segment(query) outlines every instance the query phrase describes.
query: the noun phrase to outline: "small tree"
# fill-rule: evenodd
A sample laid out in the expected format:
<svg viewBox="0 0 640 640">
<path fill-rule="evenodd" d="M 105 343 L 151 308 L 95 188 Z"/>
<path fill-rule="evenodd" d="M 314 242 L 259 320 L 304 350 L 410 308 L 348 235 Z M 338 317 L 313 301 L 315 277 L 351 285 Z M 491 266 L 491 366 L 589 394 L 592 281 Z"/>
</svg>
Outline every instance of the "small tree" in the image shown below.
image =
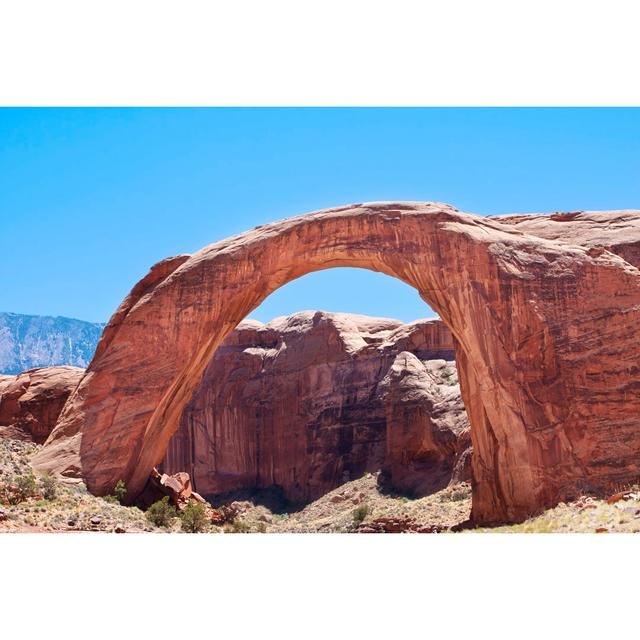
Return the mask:
<svg viewBox="0 0 640 640">
<path fill-rule="evenodd" d="M 43 497 L 47 500 L 53 500 L 56 498 L 57 490 L 57 483 L 55 479 L 50 473 L 46 472 L 40 476 L 41 488 L 42 486 Z"/>
<path fill-rule="evenodd" d="M 13 483 L 13 490 L 17 504 L 35 495 L 37 491 L 37 485 L 35 476 L 32 474 L 27 475 L 14 478 Z"/>
<path fill-rule="evenodd" d="M 169 497 L 165 496 L 160 500 L 152 504 L 146 512 L 146 517 L 149 522 L 158 527 L 169 527 L 173 521 L 177 516 L 177 511 L 175 507 L 169 503 Z"/>
<path fill-rule="evenodd" d="M 12 504 L 11 499 L 12 494 L 11 489 L 9 484 L 0 483 L 0 504 Z"/>
<path fill-rule="evenodd" d="M 116 484 L 113 492 L 116 499 L 122 504 L 124 503 L 127 494 L 127 490 L 125 482 L 121 478 Z"/>
<path fill-rule="evenodd" d="M 196 533 L 204 531 L 207 524 L 207 518 L 205 509 L 203 504 L 196 502 L 189 502 L 180 514 L 182 530 L 189 533 Z"/>
</svg>

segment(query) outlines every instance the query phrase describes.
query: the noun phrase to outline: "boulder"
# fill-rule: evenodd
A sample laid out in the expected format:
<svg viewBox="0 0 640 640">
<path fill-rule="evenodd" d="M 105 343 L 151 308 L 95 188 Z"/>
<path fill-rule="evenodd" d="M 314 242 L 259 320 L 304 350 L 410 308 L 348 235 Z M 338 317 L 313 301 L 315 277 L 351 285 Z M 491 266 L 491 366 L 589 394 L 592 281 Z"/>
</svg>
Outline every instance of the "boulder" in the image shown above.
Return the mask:
<svg viewBox="0 0 640 640">
<path fill-rule="evenodd" d="M 5 437 L 23 440 L 32 440 L 39 444 L 44 443 L 57 421 L 59 415 L 67 399 L 83 377 L 84 369 L 66 366 L 57 366 L 29 370 L 14 376 L 0 376 L 0 437 Z"/>
<path fill-rule="evenodd" d="M 204 505 L 207 518 L 214 524 L 226 522 L 225 516 L 219 511 L 215 509 L 199 494 L 192 490 L 191 482 L 188 472 L 179 472 L 173 475 L 162 473 L 154 468 L 151 473 L 143 491 L 137 496 L 136 505 L 143 509 L 147 509 L 150 505 L 166 496 L 170 499 L 171 503 L 181 511 L 191 502 L 196 502 Z"/>
</svg>

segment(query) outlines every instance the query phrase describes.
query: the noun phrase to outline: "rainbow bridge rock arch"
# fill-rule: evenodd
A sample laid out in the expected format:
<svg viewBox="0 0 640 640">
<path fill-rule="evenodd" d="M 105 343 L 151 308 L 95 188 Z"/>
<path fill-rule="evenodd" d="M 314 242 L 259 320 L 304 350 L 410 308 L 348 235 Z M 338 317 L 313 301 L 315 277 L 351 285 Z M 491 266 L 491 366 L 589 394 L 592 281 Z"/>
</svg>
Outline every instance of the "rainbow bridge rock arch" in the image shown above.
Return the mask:
<svg viewBox="0 0 640 640">
<path fill-rule="evenodd" d="M 108 323 L 87 372 L 66 404 L 54 430 L 34 461 L 35 467 L 70 479 L 82 478 L 94 494 L 109 494 L 118 479 L 124 479 L 132 496 L 143 489 L 152 468 L 162 459 L 183 409 L 199 383 L 206 366 L 223 338 L 273 291 L 305 273 L 335 267 L 362 267 L 387 274 L 413 286 L 449 327 L 455 339 L 461 391 L 470 419 L 474 450 L 472 518 L 479 523 L 520 520 L 588 488 L 605 488 L 640 474 L 640 288 L 640 211 L 484 217 L 462 212 L 444 203 L 362 203 L 325 210 L 272 223 L 208 246 L 194 254 L 173 257 L 157 264 L 132 290 Z"/>
</svg>

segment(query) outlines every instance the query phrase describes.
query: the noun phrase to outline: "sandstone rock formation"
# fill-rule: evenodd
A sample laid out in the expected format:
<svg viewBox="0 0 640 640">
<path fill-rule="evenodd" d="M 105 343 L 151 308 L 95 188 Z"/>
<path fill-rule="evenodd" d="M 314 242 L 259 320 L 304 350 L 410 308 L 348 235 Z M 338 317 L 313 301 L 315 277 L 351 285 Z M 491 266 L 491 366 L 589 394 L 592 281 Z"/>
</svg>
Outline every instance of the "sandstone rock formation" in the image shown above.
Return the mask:
<svg viewBox="0 0 640 640">
<path fill-rule="evenodd" d="M 471 476 L 468 464 L 469 428 L 456 379 L 452 336 L 440 319 L 426 320 L 405 325 L 399 321 L 346 314 L 308 311 L 277 319 L 265 325 L 256 321 L 243 321 L 217 350 L 168 447 L 162 468 L 169 473 L 188 471 L 198 492 L 207 495 L 277 487 L 286 501 L 304 504 L 329 492 L 343 482 L 383 468 L 388 487 L 417 494 L 430 492 Z"/>
<path fill-rule="evenodd" d="M 559 212 L 551 214 L 519 214 L 489 217 L 490 219 L 513 226 L 521 232 L 547 239 L 572 243 L 591 249 L 596 252 L 606 250 L 618 255 L 635 267 L 640 267 L 640 235 L 638 229 L 638 211 L 621 210 L 617 211 L 593 212 L 588 211 L 566 212 Z"/>
<path fill-rule="evenodd" d="M 16 439 L 31 440 L 41 445 L 50 434 L 68 397 L 78 384 L 85 373 L 81 368 L 61 366 L 35 369 L 13 376 L 0 376 L 0 437 L 10 437 Z"/>
<path fill-rule="evenodd" d="M 378 396 L 382 399 L 385 411 L 386 425 L 386 454 L 381 477 L 388 488 L 417 497 L 435 492 L 449 484 L 471 480 L 471 456 L 472 450 L 468 417 L 461 396 L 454 362 L 437 359 L 426 359 L 415 352 L 403 351 L 396 356 L 377 389 Z"/>
<path fill-rule="evenodd" d="M 108 493 L 120 477 L 134 493 L 142 490 L 153 467 L 161 461 L 182 414 L 215 351 L 231 330 L 276 288 L 311 271 L 340 266 L 361 267 L 384 272 L 413 286 L 449 327 L 456 341 L 456 357 L 462 394 L 470 418 L 473 446 L 473 520 L 487 522 L 522 519 L 588 488 L 604 489 L 640 475 L 640 275 L 635 261 L 640 235 L 640 212 L 575 213 L 533 218 L 484 218 L 439 203 L 369 203 L 331 209 L 270 224 L 207 247 L 191 256 L 179 256 L 158 264 L 133 290 L 106 326 L 94 359 L 34 464 L 41 470 L 50 470 L 67 477 L 83 477 L 93 493 Z"/>
</svg>

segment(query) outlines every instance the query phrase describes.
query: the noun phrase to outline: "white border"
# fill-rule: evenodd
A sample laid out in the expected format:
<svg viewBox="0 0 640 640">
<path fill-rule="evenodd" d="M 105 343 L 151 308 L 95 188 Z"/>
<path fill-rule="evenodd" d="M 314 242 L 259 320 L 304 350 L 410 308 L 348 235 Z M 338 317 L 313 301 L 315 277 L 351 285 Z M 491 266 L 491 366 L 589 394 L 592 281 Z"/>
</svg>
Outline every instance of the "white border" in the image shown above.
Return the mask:
<svg viewBox="0 0 640 640">
<path fill-rule="evenodd" d="M 113 0 L 107 3 L 82 0 L 24 0 L 0 5 L 0 103 L 15 105 L 467 105 L 640 105 L 638 74 L 638 7 L 633 0 L 539 0 L 535 2 L 507 0 L 393 0 L 325 0 L 319 3 L 288 0 L 221 2 L 217 1 Z"/>
<path fill-rule="evenodd" d="M 513 535 L 501 534 L 334 535 L 309 534 L 269 535 L 126 535 L 73 534 L 5 535 L 0 539 L 3 561 L 0 600 L 3 604 L 3 636 L 9 638 L 103 638 L 192 637 L 198 631 L 208 637 L 320 639 L 437 637 L 454 638 L 632 638 L 637 631 L 638 538 L 631 535 Z"/>
</svg>

